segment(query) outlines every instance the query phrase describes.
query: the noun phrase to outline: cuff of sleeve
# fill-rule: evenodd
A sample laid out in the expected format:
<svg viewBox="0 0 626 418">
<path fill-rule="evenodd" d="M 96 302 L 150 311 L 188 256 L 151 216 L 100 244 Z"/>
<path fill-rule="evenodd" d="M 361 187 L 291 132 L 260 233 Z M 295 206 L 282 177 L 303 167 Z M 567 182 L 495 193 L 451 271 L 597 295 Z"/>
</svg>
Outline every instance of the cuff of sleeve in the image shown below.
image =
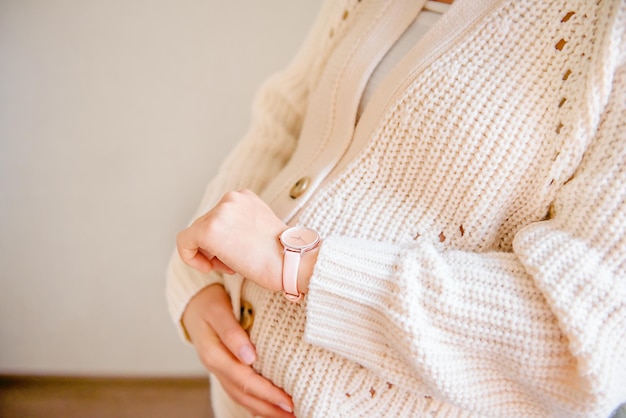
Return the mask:
<svg viewBox="0 0 626 418">
<path fill-rule="evenodd" d="M 397 281 L 393 279 L 399 266 L 398 247 L 392 244 L 371 242 L 341 237 L 327 237 L 321 247 L 310 284 L 307 299 L 307 321 L 304 338 L 309 343 L 323 347 L 365 365 L 368 357 L 385 354 L 376 351 L 384 351 L 387 344 L 384 327 L 379 318 L 389 310 L 389 295 L 397 295 L 399 291 Z"/>
<path fill-rule="evenodd" d="M 166 293 L 169 313 L 178 330 L 182 340 L 190 344 L 190 339 L 182 323 L 182 316 L 191 298 L 195 295 L 202 289 L 207 286 L 218 283 L 223 284 L 223 278 L 217 273 L 213 272 L 206 274 L 200 272 L 188 266 L 181 260 L 175 250 L 170 260 L 167 273 Z"/>
</svg>

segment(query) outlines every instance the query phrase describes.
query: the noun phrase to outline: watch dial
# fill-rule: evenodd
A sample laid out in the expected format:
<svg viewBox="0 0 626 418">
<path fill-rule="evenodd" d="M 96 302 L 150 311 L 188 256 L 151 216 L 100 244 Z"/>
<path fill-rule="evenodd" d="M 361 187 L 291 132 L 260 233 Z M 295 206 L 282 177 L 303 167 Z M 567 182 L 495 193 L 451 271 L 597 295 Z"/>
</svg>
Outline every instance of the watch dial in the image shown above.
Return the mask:
<svg viewBox="0 0 626 418">
<path fill-rule="evenodd" d="M 305 248 L 311 245 L 313 245 L 318 241 L 319 237 L 318 233 L 314 230 L 306 227 L 295 227 L 287 229 L 281 236 L 283 243 L 291 247 L 301 248 Z"/>
</svg>

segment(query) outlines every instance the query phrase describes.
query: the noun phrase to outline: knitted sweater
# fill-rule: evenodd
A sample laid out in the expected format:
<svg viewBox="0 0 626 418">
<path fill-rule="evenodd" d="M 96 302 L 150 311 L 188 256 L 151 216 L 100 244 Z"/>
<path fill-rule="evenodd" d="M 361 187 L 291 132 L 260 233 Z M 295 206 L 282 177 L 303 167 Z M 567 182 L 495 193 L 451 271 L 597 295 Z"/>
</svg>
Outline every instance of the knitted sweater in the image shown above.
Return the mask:
<svg viewBox="0 0 626 418">
<path fill-rule="evenodd" d="M 326 0 L 306 41 L 289 67 L 266 82 L 255 99 L 252 126 L 209 185 L 197 214 L 209 210 L 227 190 L 248 188 L 257 192 L 286 222 L 317 228 L 324 239 L 304 303 L 294 304 L 237 276 L 203 275 L 185 266 L 174 253 L 166 283 L 170 313 L 177 325 L 190 298 L 204 286 L 221 281 L 229 292 L 237 313 L 241 297 L 254 305 L 255 319 L 250 334 L 259 356 L 254 368 L 293 396 L 298 417 L 490 417 L 606 417 L 626 396 L 626 2 L 622 0 L 458 0 L 384 80 L 357 121 L 356 112 L 362 88 L 373 68 L 424 4 L 414 0 Z M 289 198 L 289 187 L 303 176 L 310 179 L 310 187 L 296 199 Z"/>
</svg>

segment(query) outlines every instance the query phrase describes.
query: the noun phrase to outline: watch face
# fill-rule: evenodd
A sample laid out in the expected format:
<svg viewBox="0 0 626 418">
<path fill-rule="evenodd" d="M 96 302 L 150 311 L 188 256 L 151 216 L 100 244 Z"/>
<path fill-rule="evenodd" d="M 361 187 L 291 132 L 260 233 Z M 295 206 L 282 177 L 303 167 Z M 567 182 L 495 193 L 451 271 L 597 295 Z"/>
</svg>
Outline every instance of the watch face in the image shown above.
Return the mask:
<svg viewBox="0 0 626 418">
<path fill-rule="evenodd" d="M 293 227 L 286 230 L 281 234 L 280 239 L 283 245 L 291 249 L 304 250 L 314 247 L 319 241 L 319 234 L 313 229 L 305 227 Z"/>
</svg>

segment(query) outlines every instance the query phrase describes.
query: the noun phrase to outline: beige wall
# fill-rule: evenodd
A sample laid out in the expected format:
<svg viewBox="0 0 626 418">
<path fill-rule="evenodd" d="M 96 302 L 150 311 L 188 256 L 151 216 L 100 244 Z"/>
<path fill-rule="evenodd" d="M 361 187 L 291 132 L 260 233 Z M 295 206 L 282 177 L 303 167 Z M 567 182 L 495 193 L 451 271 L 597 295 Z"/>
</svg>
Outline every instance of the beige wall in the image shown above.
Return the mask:
<svg viewBox="0 0 626 418">
<path fill-rule="evenodd" d="M 201 371 L 193 351 L 181 344 L 165 310 L 164 271 L 176 232 L 187 222 L 210 175 L 247 126 L 251 96 L 264 77 L 286 64 L 301 42 L 319 7 L 319 0 L 225 0 L 0 0 L 0 373 L 123 374 L 137 375 L 194 374 Z"/>
</svg>

